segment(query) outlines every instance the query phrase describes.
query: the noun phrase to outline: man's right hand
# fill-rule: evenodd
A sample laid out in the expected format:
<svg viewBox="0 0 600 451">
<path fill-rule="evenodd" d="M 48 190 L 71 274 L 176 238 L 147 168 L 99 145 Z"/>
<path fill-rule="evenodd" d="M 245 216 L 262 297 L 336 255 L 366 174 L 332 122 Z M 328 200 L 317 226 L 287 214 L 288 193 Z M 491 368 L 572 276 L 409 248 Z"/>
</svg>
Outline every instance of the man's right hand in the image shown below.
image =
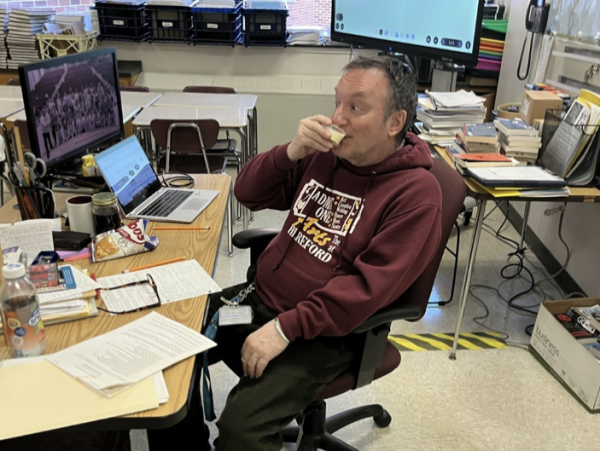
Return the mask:
<svg viewBox="0 0 600 451">
<path fill-rule="evenodd" d="M 291 161 L 297 161 L 317 151 L 324 152 L 329 152 L 334 144 L 330 140 L 331 132 L 324 127 L 332 125 L 331 119 L 321 115 L 317 115 L 309 118 L 302 119 L 299 124 L 298 130 L 294 138 L 287 148 L 287 154 Z"/>
</svg>

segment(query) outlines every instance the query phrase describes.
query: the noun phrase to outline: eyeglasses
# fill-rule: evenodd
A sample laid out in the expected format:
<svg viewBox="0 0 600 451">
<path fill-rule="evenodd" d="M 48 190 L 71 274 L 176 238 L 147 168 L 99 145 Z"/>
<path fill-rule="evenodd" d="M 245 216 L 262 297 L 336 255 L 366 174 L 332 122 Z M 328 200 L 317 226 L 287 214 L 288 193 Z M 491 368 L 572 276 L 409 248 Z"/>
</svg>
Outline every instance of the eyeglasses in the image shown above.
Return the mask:
<svg viewBox="0 0 600 451">
<path fill-rule="evenodd" d="M 145 284 L 149 284 L 153 289 L 156 295 L 157 299 L 157 303 L 137 308 L 132 310 L 120 311 L 113 311 L 103 308 L 97 307 L 97 309 L 108 313 L 117 315 L 122 314 L 132 313 L 142 311 L 148 309 L 160 307 L 162 304 L 155 281 L 151 275 L 147 274 L 147 278 L 148 279 L 129 283 L 119 286 L 108 288 L 103 288 L 100 290 L 105 291 L 116 290 L 139 285 Z"/>
</svg>

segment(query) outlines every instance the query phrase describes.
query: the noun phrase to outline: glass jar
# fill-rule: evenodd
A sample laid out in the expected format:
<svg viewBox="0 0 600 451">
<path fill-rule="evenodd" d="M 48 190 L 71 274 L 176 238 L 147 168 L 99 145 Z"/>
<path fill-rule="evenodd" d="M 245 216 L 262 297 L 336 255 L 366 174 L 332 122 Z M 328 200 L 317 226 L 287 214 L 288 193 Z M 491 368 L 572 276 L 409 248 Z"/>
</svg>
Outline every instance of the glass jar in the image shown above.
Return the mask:
<svg viewBox="0 0 600 451">
<path fill-rule="evenodd" d="M 96 234 L 98 234 L 112 230 L 121 227 L 121 219 L 116 195 L 113 193 L 104 192 L 95 194 L 92 197 L 92 211 Z"/>
</svg>

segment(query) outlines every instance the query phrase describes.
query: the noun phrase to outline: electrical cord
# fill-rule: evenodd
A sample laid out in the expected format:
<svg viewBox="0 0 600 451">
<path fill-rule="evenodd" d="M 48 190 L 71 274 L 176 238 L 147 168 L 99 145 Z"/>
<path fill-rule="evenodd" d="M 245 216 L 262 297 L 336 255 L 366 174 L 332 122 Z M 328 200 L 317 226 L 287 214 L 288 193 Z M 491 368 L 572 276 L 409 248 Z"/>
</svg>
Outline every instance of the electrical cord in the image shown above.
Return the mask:
<svg viewBox="0 0 600 451">
<path fill-rule="evenodd" d="M 530 72 L 532 55 L 532 50 L 534 37 L 533 33 L 528 32 L 525 37 L 524 40 L 521 52 L 518 66 L 517 71 L 517 76 L 519 80 L 523 81 L 528 78 Z M 527 43 L 527 38 L 531 35 L 527 65 L 526 72 L 523 76 L 521 73 L 522 63 L 526 45 Z"/>
<path fill-rule="evenodd" d="M 180 172 L 175 171 L 165 174 L 163 170 L 159 175 L 162 180 L 162 184 L 164 187 L 179 188 L 193 188 L 195 184 L 194 179 L 188 174 Z M 178 174 L 176 175 L 165 179 L 165 175 L 170 175 L 173 174 Z"/>
</svg>

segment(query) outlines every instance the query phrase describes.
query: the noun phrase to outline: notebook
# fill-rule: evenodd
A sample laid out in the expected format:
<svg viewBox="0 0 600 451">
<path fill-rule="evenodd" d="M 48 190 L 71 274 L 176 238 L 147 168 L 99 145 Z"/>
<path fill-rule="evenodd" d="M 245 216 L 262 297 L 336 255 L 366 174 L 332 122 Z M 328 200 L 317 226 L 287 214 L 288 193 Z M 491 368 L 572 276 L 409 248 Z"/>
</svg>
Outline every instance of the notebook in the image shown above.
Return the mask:
<svg viewBox="0 0 600 451">
<path fill-rule="evenodd" d="M 94 157 L 95 162 L 111 191 L 115 193 L 119 202 L 127 218 L 133 219 L 142 218 L 157 221 L 191 223 L 218 195 L 220 191 L 210 190 L 194 190 L 174 188 L 164 188 L 158 178 L 137 138 L 132 136 L 104 151 Z"/>
</svg>

